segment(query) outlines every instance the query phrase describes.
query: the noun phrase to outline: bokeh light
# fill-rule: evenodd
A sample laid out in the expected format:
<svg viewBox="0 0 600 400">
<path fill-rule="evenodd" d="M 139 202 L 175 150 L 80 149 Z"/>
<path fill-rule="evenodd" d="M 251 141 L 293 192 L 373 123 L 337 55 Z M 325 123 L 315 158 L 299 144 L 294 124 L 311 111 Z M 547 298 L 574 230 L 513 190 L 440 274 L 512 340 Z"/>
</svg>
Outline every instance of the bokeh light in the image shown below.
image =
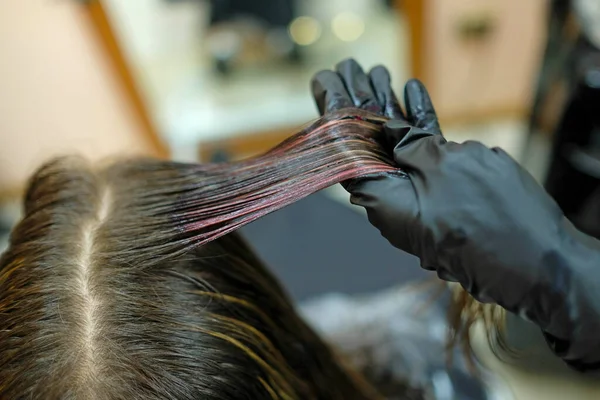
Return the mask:
<svg viewBox="0 0 600 400">
<path fill-rule="evenodd" d="M 289 33 L 293 41 L 299 45 L 306 46 L 310 45 L 317 41 L 321 34 L 321 27 L 319 22 L 314 18 L 307 16 L 301 16 L 292 21 L 289 27 Z"/>
<path fill-rule="evenodd" d="M 350 12 L 344 12 L 337 15 L 332 19 L 331 28 L 334 34 L 341 40 L 347 42 L 351 42 L 360 38 L 363 34 L 365 30 L 365 24 L 363 19 L 357 14 Z"/>
</svg>

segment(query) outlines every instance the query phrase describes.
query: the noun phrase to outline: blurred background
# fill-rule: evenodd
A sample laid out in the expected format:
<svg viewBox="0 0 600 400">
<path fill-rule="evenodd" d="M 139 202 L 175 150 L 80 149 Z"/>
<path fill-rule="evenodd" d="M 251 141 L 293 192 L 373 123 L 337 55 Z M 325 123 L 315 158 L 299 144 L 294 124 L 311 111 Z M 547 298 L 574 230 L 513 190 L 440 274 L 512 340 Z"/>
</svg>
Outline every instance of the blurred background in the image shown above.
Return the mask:
<svg viewBox="0 0 600 400">
<path fill-rule="evenodd" d="M 56 154 L 81 153 L 95 160 L 121 154 L 144 154 L 184 161 L 201 162 L 237 159 L 265 151 L 318 116 L 309 89 L 310 76 L 322 69 L 331 68 L 345 57 L 354 57 L 367 69 L 382 63 L 390 69 L 398 92 L 409 77 L 420 77 L 430 90 L 447 136 L 455 140 L 476 139 L 490 145 L 498 145 L 530 164 L 540 178 L 545 173 L 547 157 L 531 151 L 522 159 L 533 104 L 541 108 L 535 99 L 548 33 L 550 1 L 422 0 L 110 0 L 65 1 L 33 0 L 18 2 L 3 2 L 0 6 L 0 89 L 3 96 L 0 101 L 0 203 L 6 204 L 8 219 L 16 213 L 11 206 L 25 187 L 26 179 L 37 166 Z M 344 192 L 335 187 L 326 193 L 347 203 Z M 557 116 L 562 106 L 558 99 L 551 114 Z"/>
<path fill-rule="evenodd" d="M 19 214 L 19 197 L 31 172 L 53 155 L 79 153 L 95 160 L 117 155 L 148 155 L 191 162 L 221 162 L 264 152 L 318 116 L 309 88 L 311 75 L 351 56 L 368 69 L 380 63 L 390 68 L 398 93 L 408 78 L 419 77 L 429 89 L 447 137 L 455 141 L 478 140 L 490 146 L 502 146 L 534 174 L 581 229 L 600 236 L 600 100 L 600 2 L 594 0 L 62 0 L 0 1 L 0 221 L 3 241 Z M 418 267 L 418 261 L 391 248 L 368 223 L 361 211 L 350 207 L 344 191 L 335 186 L 246 227 L 243 232 L 299 303 L 329 293 L 354 294 L 375 293 L 401 283 L 416 281 L 426 276 Z"/>
</svg>

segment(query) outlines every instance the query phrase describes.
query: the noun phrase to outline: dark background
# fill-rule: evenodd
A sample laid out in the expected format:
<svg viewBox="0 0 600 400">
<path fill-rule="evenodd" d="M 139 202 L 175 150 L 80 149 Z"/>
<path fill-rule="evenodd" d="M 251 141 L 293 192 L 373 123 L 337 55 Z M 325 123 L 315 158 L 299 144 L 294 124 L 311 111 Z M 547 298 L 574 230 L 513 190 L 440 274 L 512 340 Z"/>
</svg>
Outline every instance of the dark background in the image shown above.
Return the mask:
<svg viewBox="0 0 600 400">
<path fill-rule="evenodd" d="M 426 277 L 434 277 L 420 268 L 418 259 L 391 246 L 368 221 L 366 216 L 351 209 L 329 198 L 321 192 L 311 196 L 242 228 L 242 233 L 266 263 L 281 280 L 295 300 L 301 301 L 313 296 L 329 292 L 339 292 L 349 294 L 364 293 L 378 290 Z"/>
</svg>

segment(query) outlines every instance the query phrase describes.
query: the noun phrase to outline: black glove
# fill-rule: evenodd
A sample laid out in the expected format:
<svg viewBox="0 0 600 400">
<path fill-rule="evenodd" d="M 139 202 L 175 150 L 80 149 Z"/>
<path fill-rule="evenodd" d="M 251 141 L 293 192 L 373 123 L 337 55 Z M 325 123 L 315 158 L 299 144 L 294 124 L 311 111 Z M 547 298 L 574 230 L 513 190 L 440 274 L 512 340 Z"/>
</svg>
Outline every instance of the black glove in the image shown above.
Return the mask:
<svg viewBox="0 0 600 400">
<path fill-rule="evenodd" d="M 355 61 L 349 60 L 337 65 L 337 72 L 325 71 L 316 75 L 312 84 L 314 96 L 321 114 L 349 106 L 356 106 L 380 113 L 392 119 L 384 126 L 387 139 L 392 143 L 395 163 L 408 175 L 392 175 L 356 180 L 344 186 L 351 194 L 351 203 L 365 207 L 370 221 L 392 245 L 419 257 L 424 268 L 436 271 L 441 279 L 457 282 L 480 302 L 497 304 L 534 322 L 541 328 L 554 352 L 572 366 L 581 370 L 600 368 L 600 242 L 576 230 L 541 186 L 505 152 L 498 148 L 490 149 L 477 142 L 454 143 L 446 141 L 441 132 L 434 109 L 424 86 L 418 81 L 409 81 L 405 89 L 406 117 L 402 112 L 390 85 L 389 73 L 382 67 L 377 67 L 367 76 Z"/>
</svg>

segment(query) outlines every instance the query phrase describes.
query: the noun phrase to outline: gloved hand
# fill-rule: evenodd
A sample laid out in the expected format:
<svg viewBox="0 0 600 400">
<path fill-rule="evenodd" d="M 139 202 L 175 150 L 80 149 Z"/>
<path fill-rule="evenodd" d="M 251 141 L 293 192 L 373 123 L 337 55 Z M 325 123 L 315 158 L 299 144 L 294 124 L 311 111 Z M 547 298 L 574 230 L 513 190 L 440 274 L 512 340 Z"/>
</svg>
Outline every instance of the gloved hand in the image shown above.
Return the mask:
<svg viewBox="0 0 600 400">
<path fill-rule="evenodd" d="M 317 74 L 312 81 L 313 93 L 321 114 L 353 105 L 383 114 L 391 119 L 384 127 L 385 136 L 393 149 L 394 161 L 407 173 L 356 180 L 344 185 L 351 195 L 351 203 L 365 207 L 370 221 L 392 245 L 419 257 L 424 268 L 436 271 L 441 279 L 457 282 L 480 302 L 497 304 L 534 322 L 541 328 L 554 352 L 572 366 L 581 370 L 600 368 L 600 242 L 576 230 L 541 186 L 505 152 L 498 148 L 490 149 L 477 142 L 454 143 L 446 141 L 441 132 L 435 111 L 424 86 L 416 80 L 409 81 L 405 88 L 406 117 L 403 113 L 391 88 L 389 75 L 384 67 L 376 67 L 367 76 L 355 61 L 347 60 L 337 65 L 337 72 L 324 71 Z"/>
</svg>

